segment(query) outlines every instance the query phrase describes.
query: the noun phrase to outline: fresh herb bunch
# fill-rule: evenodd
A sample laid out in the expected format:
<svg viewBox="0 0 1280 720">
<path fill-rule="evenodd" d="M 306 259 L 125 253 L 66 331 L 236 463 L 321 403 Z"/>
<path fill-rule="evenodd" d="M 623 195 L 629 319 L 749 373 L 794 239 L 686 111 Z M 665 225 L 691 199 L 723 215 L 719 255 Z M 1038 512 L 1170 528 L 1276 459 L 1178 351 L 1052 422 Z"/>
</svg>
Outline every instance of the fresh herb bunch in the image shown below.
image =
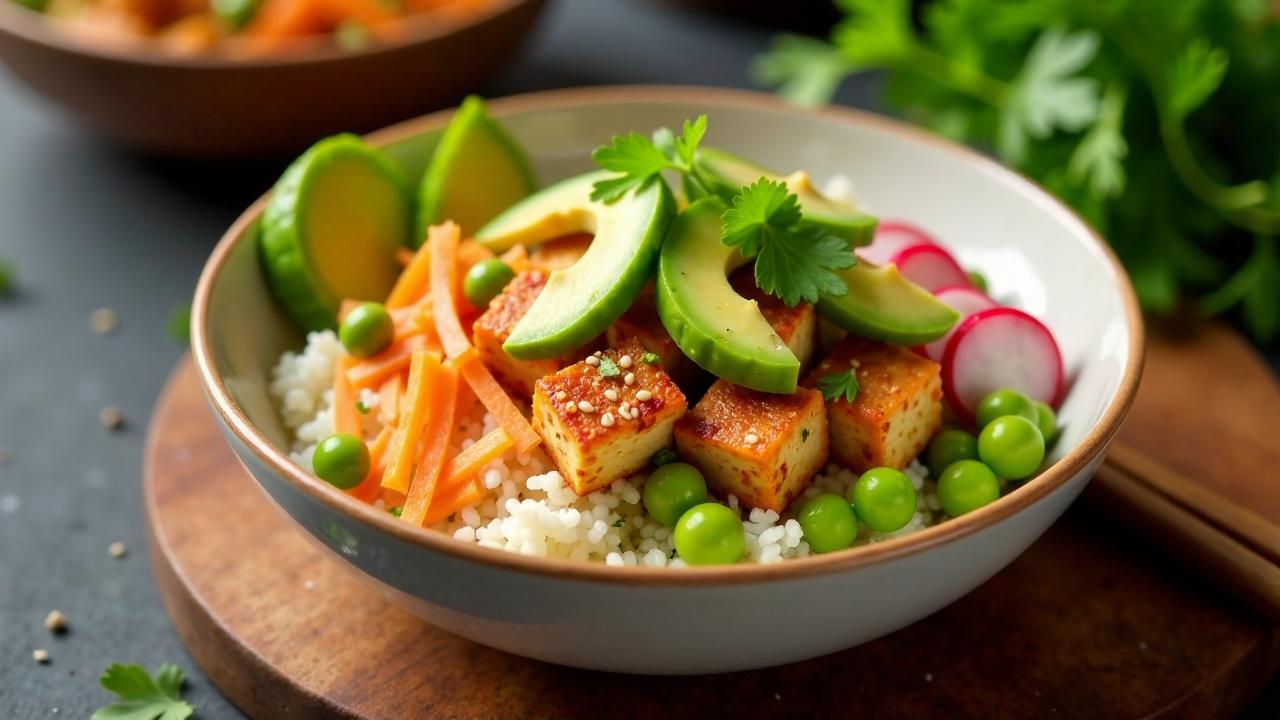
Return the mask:
<svg viewBox="0 0 1280 720">
<path fill-rule="evenodd" d="M 757 78 L 800 105 L 823 105 L 847 76 L 870 70 L 885 70 L 887 100 L 912 120 L 946 136 L 993 151 L 1004 162 L 1035 179 L 1082 213 L 1110 241 L 1128 268 L 1145 309 L 1170 314 L 1190 295 L 1201 313 L 1210 316 L 1236 307 L 1257 341 L 1270 342 L 1280 336 L 1280 54 L 1280 11 L 1267 0 L 935 0 L 914 15 L 911 0 L 836 0 L 845 15 L 826 42 L 783 34 L 754 67 Z"/>
<path fill-rule="evenodd" d="M 114 663 L 107 668 L 100 680 L 103 688 L 116 695 L 119 701 L 94 712 L 90 720 L 184 720 L 194 713 L 193 707 L 181 699 L 181 691 L 185 674 L 180 668 L 170 664 L 161 665 L 154 679 L 141 665 Z"/>
<path fill-rule="evenodd" d="M 722 215 L 722 241 L 754 261 L 754 274 L 759 290 L 778 297 L 792 308 L 801 302 L 816 303 L 822 295 L 841 296 L 849 292 L 846 283 L 832 271 L 852 267 L 857 261 L 849 243 L 826 232 L 803 218 L 797 198 L 784 183 L 763 177 L 736 192 Z M 672 171 L 681 175 L 689 194 L 701 197 L 710 194 L 694 174 L 697 151 L 707 129 L 706 115 L 684 122 L 680 138 L 667 128 L 656 129 L 651 139 L 635 132 L 613 138 L 610 144 L 596 149 L 592 155 L 598 166 L 618 174 L 594 183 L 591 199 L 611 205 L 627 194 L 659 180 L 663 172 Z"/>
</svg>

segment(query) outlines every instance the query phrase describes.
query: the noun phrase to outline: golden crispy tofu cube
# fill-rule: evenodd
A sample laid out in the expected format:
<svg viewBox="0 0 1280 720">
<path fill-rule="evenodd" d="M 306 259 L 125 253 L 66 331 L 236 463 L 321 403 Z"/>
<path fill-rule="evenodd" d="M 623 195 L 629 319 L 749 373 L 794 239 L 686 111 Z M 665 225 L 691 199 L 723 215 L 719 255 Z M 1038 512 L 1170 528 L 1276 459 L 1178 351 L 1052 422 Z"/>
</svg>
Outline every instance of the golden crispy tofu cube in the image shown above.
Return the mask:
<svg viewBox="0 0 1280 720">
<path fill-rule="evenodd" d="M 657 313 L 654 297 L 651 288 L 646 288 L 627 311 L 607 329 L 606 338 L 609 346 L 616 347 L 631 338 L 637 339 L 644 349 L 659 356 L 661 368 L 686 392 L 698 385 L 703 372 L 697 365 L 683 353 L 668 333 Z"/>
<path fill-rule="evenodd" d="M 533 425 L 544 441 L 544 448 L 577 495 L 586 495 L 643 470 L 657 451 L 671 445 L 675 422 L 686 414 L 686 397 L 658 364 L 645 363 L 640 359 L 644 350 L 638 340 L 630 339 L 619 346 L 574 364 L 537 381 L 533 399 Z"/>
<path fill-rule="evenodd" d="M 903 468 L 922 452 L 941 425 L 942 399 L 939 365 L 903 347 L 869 340 L 851 335 L 837 342 L 829 355 L 818 364 L 803 383 L 812 388 L 823 376 L 855 369 L 859 387 L 858 394 L 852 404 L 841 398 L 827 402 L 833 458 L 842 465 L 859 472 L 882 466 Z"/>
<path fill-rule="evenodd" d="M 508 355 L 502 347 L 515 327 L 547 283 L 548 273 L 538 269 L 521 270 L 473 324 L 473 342 L 482 361 L 507 392 L 526 401 L 532 394 L 537 380 L 562 368 L 585 355 L 586 351 L 564 358 L 537 360 L 519 360 Z"/>
<path fill-rule="evenodd" d="M 816 339 L 817 316 L 813 306 L 803 302 L 793 308 L 787 306 L 781 299 L 763 292 L 756 287 L 752 267 L 743 267 L 730 276 L 731 285 L 738 294 L 757 303 L 759 310 L 777 334 L 799 360 L 802 368 L 807 367 L 812 358 Z"/>
<path fill-rule="evenodd" d="M 676 426 L 675 439 L 680 454 L 703 472 L 714 493 L 721 498 L 733 493 L 745 505 L 782 512 L 801 492 L 828 460 L 828 434 L 826 412 L 821 393 L 800 387 L 794 395 L 771 394 L 747 389 L 719 379 L 695 406 Z"/>
<path fill-rule="evenodd" d="M 538 246 L 529 254 L 528 262 L 531 267 L 537 268 L 549 273 L 553 271 L 568 268 L 577 262 L 585 253 L 593 238 L 592 235 L 583 233 L 566 236 L 545 242 Z"/>
</svg>

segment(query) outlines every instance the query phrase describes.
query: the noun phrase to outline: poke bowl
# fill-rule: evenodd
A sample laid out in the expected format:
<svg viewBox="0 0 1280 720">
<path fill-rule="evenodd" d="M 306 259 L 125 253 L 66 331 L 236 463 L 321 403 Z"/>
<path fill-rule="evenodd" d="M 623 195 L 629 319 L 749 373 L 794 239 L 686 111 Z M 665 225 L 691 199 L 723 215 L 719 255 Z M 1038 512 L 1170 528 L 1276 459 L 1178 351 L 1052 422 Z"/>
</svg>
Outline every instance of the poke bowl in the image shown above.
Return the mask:
<svg viewBox="0 0 1280 720">
<path fill-rule="evenodd" d="M 702 88 L 632 87 L 552 91 L 464 105 L 370 135 L 333 137 L 311 148 L 223 237 L 202 274 L 193 306 L 192 349 L 204 390 L 236 455 L 274 501 L 335 559 L 424 620 L 474 641 L 527 657 L 588 669 L 653 674 L 713 673 L 782 664 L 845 649 L 898 629 L 956 600 L 1011 562 L 1063 512 L 1086 485 L 1134 397 L 1142 363 L 1143 327 L 1131 285 L 1114 256 L 1084 222 L 1033 184 L 973 152 L 885 119 L 852 110 L 801 111 L 756 93 Z"/>
</svg>

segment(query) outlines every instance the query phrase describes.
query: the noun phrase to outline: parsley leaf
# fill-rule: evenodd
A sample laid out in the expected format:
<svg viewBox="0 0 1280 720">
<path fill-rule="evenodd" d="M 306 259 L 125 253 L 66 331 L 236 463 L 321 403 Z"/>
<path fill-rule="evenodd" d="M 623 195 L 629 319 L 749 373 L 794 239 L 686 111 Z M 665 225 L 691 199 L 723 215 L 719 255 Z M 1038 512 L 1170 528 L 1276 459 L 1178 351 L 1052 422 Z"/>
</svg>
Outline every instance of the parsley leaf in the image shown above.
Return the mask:
<svg viewBox="0 0 1280 720">
<path fill-rule="evenodd" d="M 846 12 L 847 16 L 833 31 L 832 38 L 835 45 L 850 63 L 856 66 L 866 66 L 893 62 L 908 57 L 914 45 L 914 34 L 911 24 L 911 0 L 838 0 L 837 5 Z"/>
<path fill-rule="evenodd" d="M 646 351 L 641 356 L 641 361 L 647 364 L 658 364 L 661 360 L 660 356 L 657 353 Z"/>
<path fill-rule="evenodd" d="M 762 178 L 743 188 L 723 215 L 722 242 L 738 249 L 743 256 L 756 259 L 754 271 L 757 286 L 764 292 L 779 297 L 792 308 L 801 302 L 816 303 L 821 295 L 843 295 L 849 291 L 844 281 L 831 271 L 853 266 L 856 261 L 849 244 L 803 221 L 796 197 L 782 182 Z"/>
<path fill-rule="evenodd" d="M 364 414 L 368 414 L 371 409 L 362 399 L 358 399 L 355 404 L 355 406 L 359 413 Z"/>
<path fill-rule="evenodd" d="M 1099 114 L 1098 80 L 1075 75 L 1092 61 L 1097 52 L 1100 40 L 1097 32 L 1086 30 L 1069 33 L 1061 28 L 1051 28 L 1043 33 L 1032 48 L 1012 87 L 1011 95 L 1002 111 L 997 142 L 1001 155 L 1012 163 L 1019 163 L 1026 157 L 1030 139 L 1042 140 L 1049 137 L 1057 129 L 1075 132 L 1088 127 Z"/>
<path fill-rule="evenodd" d="M 184 679 L 184 672 L 176 666 L 169 664 L 162 665 L 153 679 L 142 666 L 135 664 L 124 664 L 114 663 L 106 669 L 100 680 L 103 688 L 118 696 L 121 701 L 100 709 L 93 713 L 90 720 L 184 720 L 192 715 L 194 710 L 189 704 L 181 700 L 181 689 Z"/>
<path fill-rule="evenodd" d="M 653 140 L 635 132 L 613 137 L 609 145 L 598 147 L 591 155 L 601 168 L 620 174 L 595 182 L 590 198 L 610 205 L 632 191 L 642 189 L 659 177 L 662 172 L 669 169 L 691 174 L 694 155 L 707 129 L 707 117 L 703 115 L 692 121 L 684 121 L 681 137 L 677 138 L 666 128 L 655 131 Z"/>
<path fill-rule="evenodd" d="M 1126 91 L 1122 85 L 1114 84 L 1109 88 L 1103 98 L 1097 121 L 1081 141 L 1070 158 L 1067 170 L 1068 179 L 1078 185 L 1085 185 L 1097 197 L 1117 197 L 1124 190 L 1126 179 L 1123 161 L 1128 153 L 1128 144 L 1123 135 L 1122 128 Z"/>
<path fill-rule="evenodd" d="M 650 460 L 653 467 L 658 467 L 680 460 L 679 456 L 675 451 L 668 447 L 664 447 L 655 453 Z"/>
<path fill-rule="evenodd" d="M 859 385 L 854 371 L 851 369 L 843 372 L 827 374 L 820 378 L 817 383 L 818 388 L 825 399 L 830 401 L 839 399 L 843 396 L 844 401 L 851 403 L 855 400 L 859 391 Z"/>
<path fill-rule="evenodd" d="M 388 509 L 388 513 L 397 518 L 402 517 L 403 507 L 398 505 L 392 507 Z"/>
<path fill-rule="evenodd" d="M 778 92 L 789 101 L 799 106 L 812 107 L 824 104 L 831 98 L 846 75 L 852 70 L 851 63 L 840 50 L 813 38 L 794 35 L 781 35 L 772 43 L 770 51 L 756 59 L 752 67 L 752 75 L 760 83 L 778 87 Z"/>
<path fill-rule="evenodd" d="M 1197 39 L 1188 45 L 1177 57 L 1167 70 L 1167 104 L 1175 119 L 1181 120 L 1207 100 L 1219 88 L 1227 69 L 1229 59 L 1223 50 L 1211 47 L 1204 39 Z"/>
<path fill-rule="evenodd" d="M 616 363 L 608 355 L 600 355 L 600 362 L 597 369 L 600 376 L 605 377 L 612 377 L 620 375 L 621 371 Z"/>
</svg>

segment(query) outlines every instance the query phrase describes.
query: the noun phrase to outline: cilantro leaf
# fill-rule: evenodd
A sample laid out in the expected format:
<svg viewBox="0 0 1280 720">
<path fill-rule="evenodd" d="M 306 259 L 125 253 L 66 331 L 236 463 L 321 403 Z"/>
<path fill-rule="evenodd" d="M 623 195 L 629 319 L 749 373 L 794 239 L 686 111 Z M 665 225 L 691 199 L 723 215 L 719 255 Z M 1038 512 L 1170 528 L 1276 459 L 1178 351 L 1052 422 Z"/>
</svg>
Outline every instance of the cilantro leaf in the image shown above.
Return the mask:
<svg viewBox="0 0 1280 720">
<path fill-rule="evenodd" d="M 662 172 L 669 169 L 685 173 L 691 173 L 693 157 L 707 129 L 707 120 L 705 114 L 692 121 L 684 120 L 681 138 L 677 138 L 667 129 L 658 129 L 652 139 L 635 132 L 613 137 L 610 144 L 597 148 L 591 155 L 601 168 L 620 174 L 596 182 L 591 193 L 591 200 L 611 204 L 632 191 L 642 189 L 659 177 Z"/>
<path fill-rule="evenodd" d="M 842 295 L 849 291 L 844 281 L 831 271 L 851 267 L 856 261 L 849 244 L 803 221 L 796 196 L 781 182 L 762 178 L 743 188 L 723 215 L 722 242 L 736 248 L 746 257 L 756 259 L 754 271 L 757 286 L 763 291 L 780 298 L 792 308 L 801 302 L 816 303 L 821 295 Z"/>
<path fill-rule="evenodd" d="M 658 364 L 661 360 L 660 356 L 657 353 L 646 351 L 641 356 L 641 361 L 647 364 Z"/>
<path fill-rule="evenodd" d="M 1068 178 L 1077 185 L 1086 185 L 1096 197 L 1116 197 L 1124 190 L 1126 180 L 1123 162 L 1129 148 L 1122 132 L 1123 115 L 1127 92 L 1123 86 L 1112 84 L 1103 98 L 1097 121 L 1081 141 L 1070 158 L 1067 171 Z"/>
<path fill-rule="evenodd" d="M 853 66 L 861 67 L 892 63 L 910 56 L 915 43 L 910 0 L 838 0 L 837 4 L 846 14 L 846 18 L 837 25 L 832 34 L 833 43 Z"/>
<path fill-rule="evenodd" d="M 114 663 L 106 669 L 100 681 L 104 689 L 118 696 L 120 701 L 99 709 L 93 713 L 90 720 L 184 720 L 192 715 L 194 710 L 189 704 L 181 700 L 181 689 L 184 679 L 184 672 L 174 665 L 166 664 L 161 666 L 154 680 L 141 665 Z"/>
<path fill-rule="evenodd" d="M 859 385 L 854 370 L 851 369 L 843 372 L 827 374 L 820 378 L 817 383 L 818 388 L 827 401 L 839 400 L 842 396 L 845 401 L 851 403 L 855 400 L 859 391 Z"/>
<path fill-rule="evenodd" d="M 1030 139 L 1042 140 L 1047 138 L 1057 129 L 1073 132 L 1083 130 L 1095 120 L 1099 111 L 1098 83 L 1095 79 L 1076 75 L 1092 61 L 1097 52 L 1100 40 L 1097 31 L 1085 30 L 1069 33 L 1061 28 L 1052 28 L 1043 32 L 1029 53 L 1024 65 L 1013 83 L 1010 96 L 1002 110 L 997 144 L 1001 155 L 1014 164 L 1022 162 L 1027 155 Z"/>
<path fill-rule="evenodd" d="M 820 106 L 830 101 L 842 81 L 851 71 L 851 64 L 841 51 L 821 41 L 803 36 L 784 34 L 774 40 L 769 51 L 755 60 L 751 70 L 753 77 L 760 83 L 778 88 L 779 94 L 794 104 L 806 107 Z"/>
<path fill-rule="evenodd" d="M 1202 104 L 1217 90 L 1227 70 L 1228 58 L 1223 50 L 1211 47 L 1204 39 L 1197 39 L 1189 44 L 1177 57 L 1167 71 L 1167 102 L 1169 109 L 1176 119 L 1180 121 Z"/>
<path fill-rule="evenodd" d="M 394 517 L 398 518 L 402 516 L 403 507 L 398 505 L 392 507 L 388 509 L 388 513 Z"/>
<path fill-rule="evenodd" d="M 358 399 L 355 404 L 356 409 L 360 414 L 364 415 L 369 413 L 371 409 L 362 399 Z"/>
<path fill-rule="evenodd" d="M 612 377 L 620 375 L 621 371 L 616 363 L 608 355 L 601 355 L 599 364 L 597 370 L 600 376 L 605 377 Z"/>
</svg>

